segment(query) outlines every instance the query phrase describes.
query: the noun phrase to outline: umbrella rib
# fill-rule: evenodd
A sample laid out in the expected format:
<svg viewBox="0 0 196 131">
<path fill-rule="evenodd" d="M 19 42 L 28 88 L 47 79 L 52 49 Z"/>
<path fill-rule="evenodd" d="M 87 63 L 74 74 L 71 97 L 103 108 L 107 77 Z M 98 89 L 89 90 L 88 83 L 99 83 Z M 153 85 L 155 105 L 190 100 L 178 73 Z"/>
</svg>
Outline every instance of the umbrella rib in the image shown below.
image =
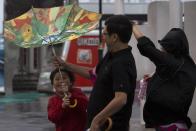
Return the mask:
<svg viewBox="0 0 196 131">
<path fill-rule="evenodd" d="M 50 34 L 48 38 L 50 39 L 49 40 L 48 42 L 39 32 L 37 25 L 35 25 L 35 27 L 39 36 L 40 37 L 42 37 L 40 38 L 48 44 L 50 43 L 50 44 L 56 41 L 56 43 L 62 42 L 60 41 L 64 38 L 63 37 L 59 39 L 56 34 L 54 37 L 53 35 L 54 39 L 52 41 Z M 64 26 L 63 30 L 59 33 L 58 32 L 58 36 L 60 36 L 65 32 L 67 31 L 65 27 L 68 21 L 68 19 L 70 16 L 72 11 L 73 11 L 75 4 L 73 4 L 70 11 L 66 21 L 64 24 Z M 32 6 L 32 11 L 36 21 L 38 22 L 38 20 L 35 14 L 34 8 Z M 53 21 L 56 22 L 57 18 Z M 73 33 L 75 33 L 75 31 L 70 32 Z"/>
</svg>

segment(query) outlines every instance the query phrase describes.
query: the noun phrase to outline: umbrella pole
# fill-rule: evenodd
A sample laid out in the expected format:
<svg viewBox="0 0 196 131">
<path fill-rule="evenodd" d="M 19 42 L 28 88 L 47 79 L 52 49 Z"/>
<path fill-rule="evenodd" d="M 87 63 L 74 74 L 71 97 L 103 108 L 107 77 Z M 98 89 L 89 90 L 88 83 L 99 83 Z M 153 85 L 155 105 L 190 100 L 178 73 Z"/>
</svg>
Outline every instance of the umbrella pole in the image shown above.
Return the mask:
<svg viewBox="0 0 196 131">
<path fill-rule="evenodd" d="M 52 51 L 54 56 L 57 57 L 53 44 L 52 45 Z M 62 76 L 62 74 L 60 70 L 60 66 L 58 66 L 59 72 L 62 79 L 63 79 Z"/>
<path fill-rule="evenodd" d="M 56 52 L 52 43 L 52 51 L 54 56 L 57 57 Z M 60 69 L 60 66 L 58 66 L 58 69 L 62 80 L 63 80 L 62 73 Z M 64 92 L 64 98 L 62 99 L 67 99 L 68 95 L 68 93 Z"/>
<path fill-rule="evenodd" d="M 74 99 L 74 103 L 72 106 L 70 103 L 69 107 L 71 108 L 75 108 L 76 107 L 78 102 L 77 103 L 77 99 Z M 66 100 L 69 96 L 68 92 L 64 92 L 64 96 L 62 100 L 64 100 L 62 101 Z M 56 57 L 57 56 L 53 45 L 52 43 L 52 51 L 54 56 Z M 59 71 L 62 81 L 63 79 L 62 74 L 60 68 L 60 66 L 58 66 Z"/>
</svg>

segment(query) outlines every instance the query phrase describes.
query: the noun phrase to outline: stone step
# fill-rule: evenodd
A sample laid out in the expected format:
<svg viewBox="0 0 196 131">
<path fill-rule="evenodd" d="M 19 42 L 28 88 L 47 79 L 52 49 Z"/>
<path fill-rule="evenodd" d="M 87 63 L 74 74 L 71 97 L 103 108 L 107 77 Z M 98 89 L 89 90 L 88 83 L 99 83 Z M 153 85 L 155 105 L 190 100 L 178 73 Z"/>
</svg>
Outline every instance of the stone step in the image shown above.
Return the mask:
<svg viewBox="0 0 196 131">
<path fill-rule="evenodd" d="M 37 90 L 38 79 L 38 75 L 36 74 L 18 74 L 14 76 L 13 81 L 13 89 L 14 91 L 29 90 Z"/>
</svg>

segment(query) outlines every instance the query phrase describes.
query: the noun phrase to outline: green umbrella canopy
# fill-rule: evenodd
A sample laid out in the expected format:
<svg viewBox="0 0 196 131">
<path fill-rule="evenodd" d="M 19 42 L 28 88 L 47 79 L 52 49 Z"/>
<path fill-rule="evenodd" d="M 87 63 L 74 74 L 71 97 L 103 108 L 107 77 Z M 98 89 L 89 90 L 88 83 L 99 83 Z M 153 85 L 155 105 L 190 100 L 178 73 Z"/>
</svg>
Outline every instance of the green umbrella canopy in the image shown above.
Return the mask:
<svg viewBox="0 0 196 131">
<path fill-rule="evenodd" d="M 75 39 L 88 32 L 96 28 L 96 26 L 101 16 L 100 14 L 94 12 L 88 11 L 76 5 L 68 5 L 50 8 L 32 8 L 25 13 L 13 19 L 4 22 L 4 35 L 8 43 L 15 44 L 19 46 L 24 48 L 39 47 L 44 45 L 61 43 L 67 40 L 71 40 Z"/>
</svg>

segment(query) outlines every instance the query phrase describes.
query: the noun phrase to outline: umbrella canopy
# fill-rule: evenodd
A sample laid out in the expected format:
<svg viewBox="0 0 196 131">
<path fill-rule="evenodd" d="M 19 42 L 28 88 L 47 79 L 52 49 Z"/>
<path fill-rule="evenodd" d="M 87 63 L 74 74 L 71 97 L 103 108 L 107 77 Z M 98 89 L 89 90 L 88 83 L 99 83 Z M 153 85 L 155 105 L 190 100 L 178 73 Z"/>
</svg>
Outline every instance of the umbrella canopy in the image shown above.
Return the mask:
<svg viewBox="0 0 196 131">
<path fill-rule="evenodd" d="M 50 8 L 32 8 L 28 11 L 22 15 L 18 17 L 8 21 L 5 21 L 4 26 L 4 35 L 8 43 L 15 44 L 19 46 L 24 48 L 39 47 L 44 45 L 61 43 L 67 40 L 71 40 L 75 39 L 88 32 L 96 28 L 96 26 L 101 16 L 100 14 L 94 12 L 88 11 L 76 5 L 67 5 L 63 6 Z"/>
</svg>

